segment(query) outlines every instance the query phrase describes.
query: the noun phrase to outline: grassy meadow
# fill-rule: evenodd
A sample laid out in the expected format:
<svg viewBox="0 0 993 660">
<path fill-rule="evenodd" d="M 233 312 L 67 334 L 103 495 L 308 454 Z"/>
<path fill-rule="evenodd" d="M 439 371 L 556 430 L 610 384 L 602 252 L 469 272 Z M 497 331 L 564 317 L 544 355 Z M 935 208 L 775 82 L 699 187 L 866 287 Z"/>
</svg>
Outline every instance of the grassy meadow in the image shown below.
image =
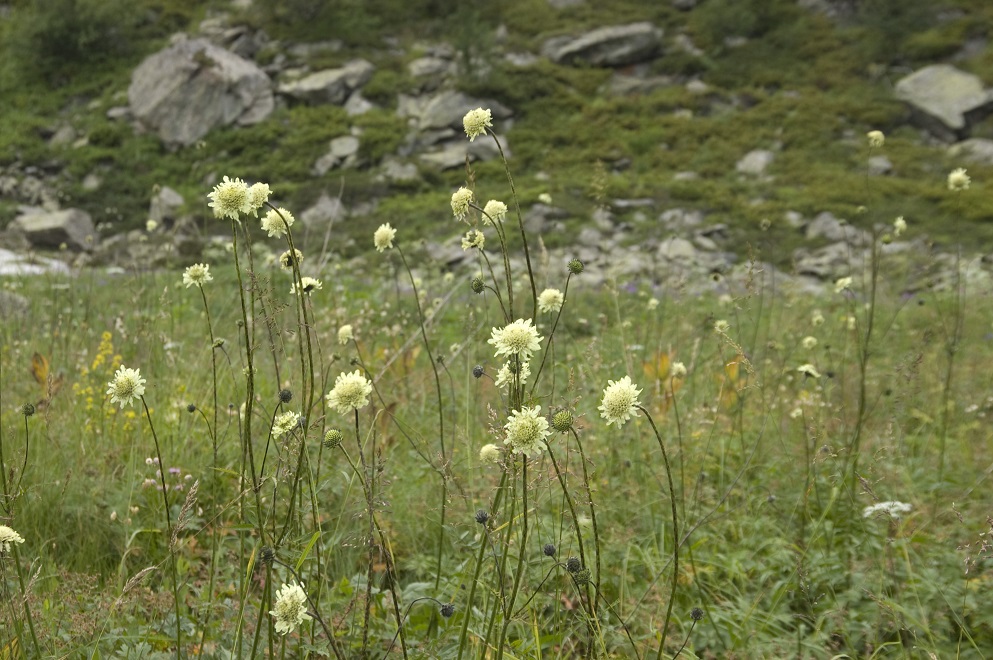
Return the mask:
<svg viewBox="0 0 993 660">
<path fill-rule="evenodd" d="M 321 254 L 320 242 L 301 246 L 304 259 L 282 259 L 297 247 L 274 180 L 271 209 L 233 181 L 202 191 L 203 216 L 231 237 L 231 249 L 212 258 L 208 271 L 86 270 L 64 277 L 4 278 L 3 288 L 27 298 L 27 308 L 6 317 L 0 342 L 1 543 L 0 657 L 672 658 L 847 657 L 980 658 L 993 646 L 993 611 L 985 603 L 990 579 L 990 375 L 992 302 L 988 285 L 952 276 L 947 287 L 910 289 L 910 273 L 881 249 L 898 229 L 857 190 L 849 204 L 866 204 L 875 246 L 868 266 L 816 295 L 775 285 L 757 263 L 737 277 L 715 278 L 706 294 L 660 289 L 647 280 L 585 286 L 583 263 L 555 263 L 523 229 L 512 185 L 501 172 L 477 178 L 506 201 L 507 213 L 460 189 L 450 211 L 465 218 L 475 268 L 446 273 L 401 221 L 364 239 L 379 250 L 361 273 Z M 944 194 L 967 206 L 976 188 Z"/>
</svg>

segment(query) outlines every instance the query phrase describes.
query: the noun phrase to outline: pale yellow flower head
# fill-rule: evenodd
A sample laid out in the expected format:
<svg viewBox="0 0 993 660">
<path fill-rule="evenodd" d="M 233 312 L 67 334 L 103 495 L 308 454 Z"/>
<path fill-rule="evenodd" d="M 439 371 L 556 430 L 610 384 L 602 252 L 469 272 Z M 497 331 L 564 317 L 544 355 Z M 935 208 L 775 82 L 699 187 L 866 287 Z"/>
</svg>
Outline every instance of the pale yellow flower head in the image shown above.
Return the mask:
<svg viewBox="0 0 993 660">
<path fill-rule="evenodd" d="M 113 380 L 108 383 L 107 393 L 110 397 L 110 403 L 120 403 L 121 409 L 126 405 L 132 405 L 133 399 L 140 399 L 144 393 L 145 379 L 141 377 L 139 369 L 131 369 L 121 365 L 115 374 Z"/>
<path fill-rule="evenodd" d="M 287 209 L 280 207 L 278 211 L 270 208 L 261 221 L 261 228 L 268 233 L 269 237 L 279 238 L 285 235 L 290 227 L 294 224 L 295 218 Z"/>
<path fill-rule="evenodd" d="M 505 356 L 509 357 L 516 356 L 527 361 L 533 353 L 540 349 L 540 343 L 543 339 L 533 325 L 531 319 L 519 319 L 502 328 L 492 328 L 491 337 L 487 342 L 496 348 L 495 357 Z"/>
<path fill-rule="evenodd" d="M 294 263 L 298 268 L 305 256 L 297 249 L 292 250 L 294 251 L 287 250 L 282 253 L 279 258 L 280 267 L 286 270 L 292 270 Z"/>
<path fill-rule="evenodd" d="M 841 293 L 847 289 L 850 289 L 854 279 L 850 276 L 846 276 L 848 277 L 843 277 L 836 280 L 834 285 L 835 293 Z"/>
<path fill-rule="evenodd" d="M 486 134 L 488 128 L 492 128 L 492 122 L 491 111 L 488 109 L 477 108 L 468 112 L 463 119 L 464 130 L 471 143 L 477 136 Z"/>
<path fill-rule="evenodd" d="M 817 338 L 813 336 L 807 336 L 802 339 L 801 344 L 804 349 L 809 350 L 813 349 L 817 346 L 818 342 Z"/>
<path fill-rule="evenodd" d="M 500 448 L 494 444 L 486 444 L 479 450 L 479 459 L 482 463 L 495 464 L 499 462 L 501 457 Z"/>
<path fill-rule="evenodd" d="M 540 311 L 544 313 L 554 313 L 559 311 L 562 307 L 564 303 L 564 295 L 560 290 L 552 288 L 547 288 L 538 295 L 537 305 Z"/>
<path fill-rule="evenodd" d="M 278 438 L 291 431 L 299 425 L 301 418 L 301 414 L 294 412 L 285 412 L 277 415 L 274 419 L 272 429 L 272 433 L 273 437 Z"/>
<path fill-rule="evenodd" d="M 672 362 L 670 373 L 673 378 L 684 378 L 687 374 L 687 369 L 684 363 L 680 361 Z"/>
<path fill-rule="evenodd" d="M 649 311 L 657 309 L 660 303 L 658 299 L 653 297 L 647 301 L 646 306 Z"/>
<path fill-rule="evenodd" d="M 338 342 L 343 345 L 354 339 L 353 326 L 350 324 L 345 324 L 340 327 L 338 331 Z"/>
<path fill-rule="evenodd" d="M 546 438 L 550 435 L 548 420 L 541 415 L 541 406 L 524 407 L 511 413 L 505 426 L 506 436 L 504 443 L 510 447 L 513 453 L 522 454 L 529 457 L 539 455 L 544 447 Z"/>
<path fill-rule="evenodd" d="M 307 612 L 307 597 L 301 585 L 294 583 L 287 583 L 277 592 L 274 609 L 269 612 L 275 620 L 275 628 L 276 632 L 284 635 L 295 630 L 299 626 L 313 618 Z"/>
<path fill-rule="evenodd" d="M 392 249 L 397 230 L 388 223 L 384 223 L 378 227 L 374 234 L 374 246 L 378 252 L 383 252 L 388 249 Z"/>
<path fill-rule="evenodd" d="M 451 206 L 454 217 L 458 220 L 465 220 L 468 214 L 470 204 L 473 200 L 473 194 L 471 190 L 465 187 L 460 187 L 456 192 L 452 194 L 451 201 Z"/>
<path fill-rule="evenodd" d="M 494 380 L 496 387 L 503 389 L 514 385 L 516 381 L 515 376 L 511 368 L 512 363 L 507 361 L 498 372 Z M 529 363 L 527 360 L 518 362 L 518 373 L 516 377 L 519 381 L 519 385 L 525 385 L 531 374 Z"/>
<path fill-rule="evenodd" d="M 372 384 L 359 370 L 349 373 L 343 373 L 339 374 L 332 389 L 326 396 L 326 401 L 329 406 L 335 409 L 341 414 L 347 414 L 353 409 L 359 409 L 367 405 L 372 391 Z"/>
<path fill-rule="evenodd" d="M 868 141 L 871 148 L 881 148 L 885 141 L 885 135 L 880 131 L 878 130 L 868 131 L 867 135 Z"/>
<path fill-rule="evenodd" d="M 312 277 L 304 276 L 301 279 L 302 290 L 304 294 L 311 294 L 313 291 L 322 289 L 322 281 Z M 296 282 L 291 285 L 290 293 L 296 295 Z"/>
<path fill-rule="evenodd" d="M 952 191 L 962 191 L 968 189 L 971 183 L 971 179 L 967 174 L 965 168 L 958 168 L 949 173 L 947 183 L 948 189 Z"/>
<path fill-rule="evenodd" d="M 486 225 L 502 222 L 505 218 L 508 211 L 506 204 L 497 200 L 489 200 L 484 207 L 482 221 Z"/>
<path fill-rule="evenodd" d="M 601 412 L 601 416 L 607 420 L 607 425 L 616 424 L 620 427 L 637 412 L 638 398 L 642 391 L 632 382 L 629 376 L 625 376 L 618 381 L 608 380 L 608 385 L 604 390 L 601 404 L 598 408 Z"/>
<path fill-rule="evenodd" d="M 0 552 L 7 553 L 9 552 L 12 543 L 20 544 L 24 543 L 24 539 L 13 529 L 5 525 L 0 525 Z"/>
<path fill-rule="evenodd" d="M 266 203 L 271 193 L 270 187 L 265 183 L 257 182 L 250 187 L 248 191 L 248 204 L 250 208 L 250 212 L 256 217 L 258 217 L 258 212 Z"/>
<path fill-rule="evenodd" d="M 821 375 L 814 365 L 807 363 L 799 366 L 796 370 L 802 374 L 806 377 L 815 378 L 820 378 Z"/>
<path fill-rule="evenodd" d="M 477 248 L 482 250 L 485 244 L 485 236 L 482 231 L 474 229 L 470 229 L 462 239 L 461 244 L 463 251 L 473 248 Z"/>
<path fill-rule="evenodd" d="M 894 227 L 894 234 L 897 238 L 904 233 L 907 228 L 907 224 L 903 216 L 898 216 L 894 221 L 893 225 Z"/>
<path fill-rule="evenodd" d="M 208 264 L 193 264 L 184 270 L 183 281 L 184 285 L 188 288 L 193 285 L 201 287 L 207 282 L 214 280 L 210 273 Z"/>
<path fill-rule="evenodd" d="M 237 221 L 241 214 L 252 213 L 252 209 L 248 186 L 244 181 L 238 178 L 231 180 L 225 175 L 222 181 L 207 195 L 211 202 L 207 205 L 212 208 L 216 218 L 222 219 L 227 217 Z"/>
</svg>

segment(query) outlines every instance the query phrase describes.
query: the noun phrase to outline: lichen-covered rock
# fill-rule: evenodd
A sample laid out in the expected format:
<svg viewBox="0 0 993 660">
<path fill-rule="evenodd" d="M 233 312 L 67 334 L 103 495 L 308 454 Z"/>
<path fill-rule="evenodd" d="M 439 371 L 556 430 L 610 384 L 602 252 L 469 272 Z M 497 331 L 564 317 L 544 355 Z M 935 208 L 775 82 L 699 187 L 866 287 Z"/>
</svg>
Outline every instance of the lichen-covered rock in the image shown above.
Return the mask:
<svg viewBox="0 0 993 660">
<path fill-rule="evenodd" d="M 214 128 L 235 123 L 248 126 L 267 118 L 274 108 L 271 82 L 266 74 L 253 63 L 204 39 L 185 39 L 148 57 L 134 70 L 128 95 L 131 112 L 140 126 L 157 133 L 162 141 L 169 146 L 186 146 L 194 143 Z"/>
<path fill-rule="evenodd" d="M 328 103 L 338 105 L 343 104 L 352 92 L 368 82 L 375 70 L 375 66 L 366 60 L 358 59 L 349 62 L 339 68 L 318 71 L 298 79 L 281 83 L 277 89 L 280 93 L 304 102 L 314 104 Z"/>
<path fill-rule="evenodd" d="M 896 96 L 911 106 L 918 123 L 941 139 L 952 141 L 965 137 L 972 126 L 993 111 L 993 90 L 984 89 L 981 79 L 977 76 L 961 71 L 950 65 L 939 64 L 925 67 L 899 80 L 895 86 Z"/>
<path fill-rule="evenodd" d="M 650 60 L 660 53 L 663 31 L 648 22 L 641 22 L 631 24 L 599 28 L 575 38 L 569 37 L 553 38 L 545 43 L 542 52 L 554 62 L 569 65 L 582 63 L 602 67 L 618 67 Z"/>
<path fill-rule="evenodd" d="M 55 249 L 65 244 L 67 248 L 75 250 L 90 250 L 94 247 L 96 236 L 94 225 L 89 214 L 81 209 L 66 209 L 58 211 L 34 213 L 20 216 L 11 222 L 10 229 L 23 235 L 32 246 Z"/>
</svg>

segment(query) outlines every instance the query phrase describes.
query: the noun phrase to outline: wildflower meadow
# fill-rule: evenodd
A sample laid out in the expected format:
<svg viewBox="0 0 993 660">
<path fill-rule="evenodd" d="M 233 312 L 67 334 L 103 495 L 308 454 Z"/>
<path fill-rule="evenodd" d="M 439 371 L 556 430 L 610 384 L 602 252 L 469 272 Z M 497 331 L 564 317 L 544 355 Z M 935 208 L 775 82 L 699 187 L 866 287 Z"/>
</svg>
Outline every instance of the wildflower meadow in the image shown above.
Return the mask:
<svg viewBox="0 0 993 660">
<path fill-rule="evenodd" d="M 659 287 L 649 280 L 592 286 L 581 259 L 557 263 L 524 222 L 512 168 L 484 107 L 464 115 L 466 142 L 491 140 L 501 155 L 505 177 L 477 179 L 472 169 L 438 216 L 460 233 L 473 268 L 451 271 L 393 216 L 367 235 L 373 266 L 359 273 L 327 256 L 326 241 L 298 239 L 303 222 L 280 204 L 280 181 L 249 182 L 230 171 L 203 193 L 203 217 L 230 249 L 175 270 L 97 270 L 4 279 L 29 305 L 5 318 L 0 355 L 0 658 L 786 658 L 983 658 L 993 650 L 990 481 L 993 453 L 989 429 L 993 307 L 988 286 L 971 278 L 964 254 L 949 276 L 913 286 L 907 261 L 893 258 L 892 244 L 917 232 L 913 217 L 876 217 L 872 186 L 847 192 L 869 228 L 870 257 L 824 288 L 781 286 L 754 258 L 734 276 L 715 275 L 705 291 Z M 954 169 L 940 187 L 954 205 L 967 206 L 977 190 L 965 169 Z M 886 150 L 884 134 L 873 130 L 864 139 L 866 156 Z"/>
</svg>

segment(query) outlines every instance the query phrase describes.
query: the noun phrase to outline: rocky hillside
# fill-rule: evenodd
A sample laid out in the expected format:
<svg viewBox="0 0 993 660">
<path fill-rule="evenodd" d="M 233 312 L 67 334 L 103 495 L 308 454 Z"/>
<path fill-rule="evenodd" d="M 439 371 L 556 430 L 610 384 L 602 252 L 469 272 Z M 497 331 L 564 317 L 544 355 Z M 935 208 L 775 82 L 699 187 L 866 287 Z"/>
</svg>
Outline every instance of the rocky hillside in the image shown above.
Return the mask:
<svg viewBox="0 0 993 660">
<path fill-rule="evenodd" d="M 496 134 L 509 155 L 527 224 L 549 250 L 579 251 L 589 260 L 620 264 L 621 275 L 679 271 L 724 272 L 751 255 L 800 276 L 834 278 L 871 241 L 870 231 L 904 215 L 915 239 L 889 249 L 923 255 L 967 241 L 970 251 L 993 247 L 993 200 L 983 192 L 993 173 L 993 52 L 989 44 L 993 5 L 967 0 L 617 0 L 502 0 L 489 3 L 381 0 L 362 2 L 141 0 L 142 11 L 125 12 L 117 0 L 19 2 L 0 11 L 6 53 L 0 81 L 0 219 L 7 247 L 63 249 L 86 263 L 190 261 L 209 249 L 209 235 L 225 232 L 206 209 L 206 192 L 224 175 L 266 181 L 303 222 L 305 240 L 349 258 L 371 250 L 371 230 L 384 221 L 427 241 L 431 254 L 450 266 L 464 259 L 447 206 L 451 191 L 471 178 L 481 199 L 510 197 L 493 140 L 467 141 L 461 129 L 462 114 L 478 105 L 492 110 Z M 949 195 L 945 177 L 955 167 L 967 167 L 974 184 L 960 195 Z M 865 135 L 874 129 L 887 135 L 883 147 L 870 150 Z"/>
</svg>

